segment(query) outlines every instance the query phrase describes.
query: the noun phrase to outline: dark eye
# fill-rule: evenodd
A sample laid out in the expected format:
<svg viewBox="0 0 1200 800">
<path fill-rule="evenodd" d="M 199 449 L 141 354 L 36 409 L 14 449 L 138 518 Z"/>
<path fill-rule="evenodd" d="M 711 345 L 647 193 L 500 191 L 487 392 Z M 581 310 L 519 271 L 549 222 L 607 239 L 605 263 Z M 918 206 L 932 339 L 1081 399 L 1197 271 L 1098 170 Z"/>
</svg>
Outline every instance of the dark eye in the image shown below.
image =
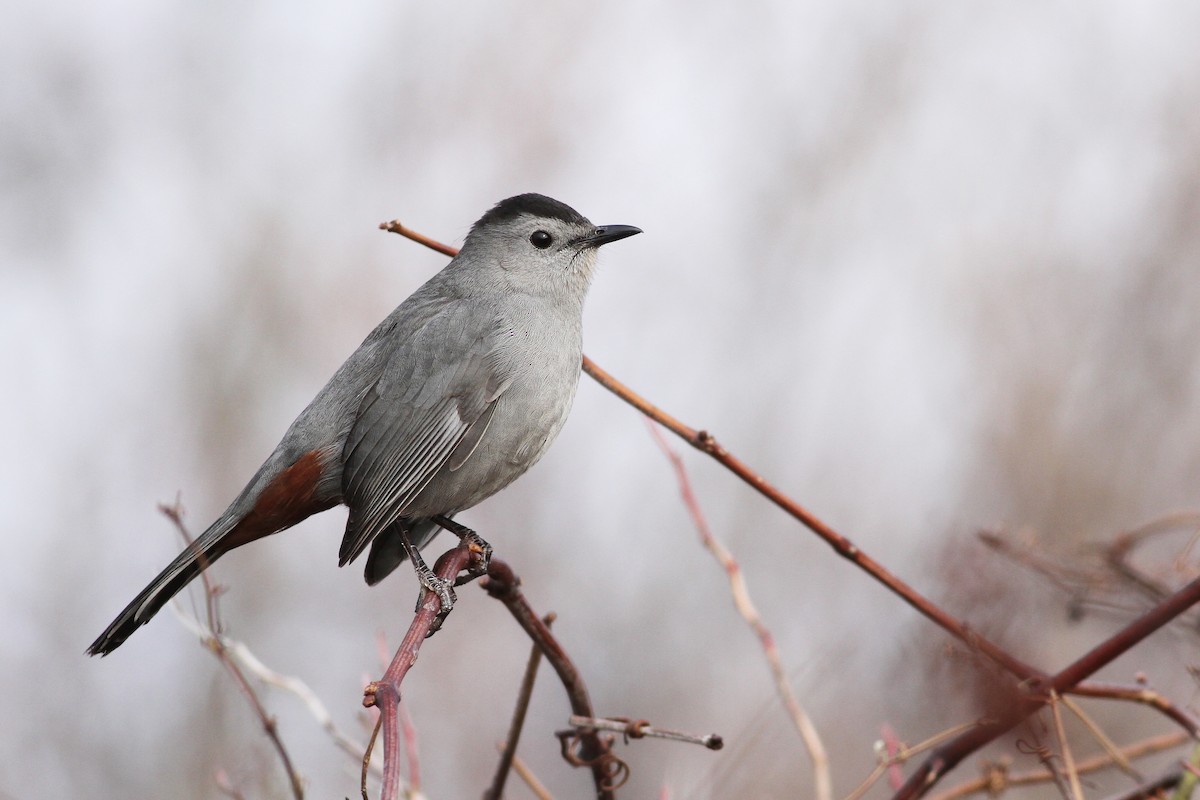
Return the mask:
<svg viewBox="0 0 1200 800">
<path fill-rule="evenodd" d="M 536 230 L 530 237 L 530 241 L 537 249 L 546 249 L 552 244 L 553 238 L 550 234 L 543 230 Z"/>
</svg>

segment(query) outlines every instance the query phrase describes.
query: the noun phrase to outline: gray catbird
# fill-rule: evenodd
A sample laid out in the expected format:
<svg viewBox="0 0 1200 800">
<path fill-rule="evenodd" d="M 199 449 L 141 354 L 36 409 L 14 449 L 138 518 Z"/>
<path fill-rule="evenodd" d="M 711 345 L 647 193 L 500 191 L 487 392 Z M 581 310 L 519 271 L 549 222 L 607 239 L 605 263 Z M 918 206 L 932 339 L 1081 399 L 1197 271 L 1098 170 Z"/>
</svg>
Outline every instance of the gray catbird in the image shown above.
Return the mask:
<svg viewBox="0 0 1200 800">
<path fill-rule="evenodd" d="M 279 445 L 227 510 L 119 614 L 88 649 L 88 654 L 110 654 L 205 568 L 231 549 L 282 530 L 341 502 L 350 508 L 339 564 L 349 563 L 371 544 L 365 575 L 369 585 L 380 581 L 409 555 L 424 584 L 449 600 L 448 591 L 422 563 L 417 552 L 443 526 L 464 537 L 475 534 L 448 518 L 506 487 L 539 460 L 564 424 L 575 394 L 581 366 L 581 317 L 599 246 L 641 232 L 631 225 L 596 226 L 565 204 L 539 194 L 524 194 L 501 201 L 473 225 L 458 255 L 378 325 L 288 429 Z"/>
</svg>

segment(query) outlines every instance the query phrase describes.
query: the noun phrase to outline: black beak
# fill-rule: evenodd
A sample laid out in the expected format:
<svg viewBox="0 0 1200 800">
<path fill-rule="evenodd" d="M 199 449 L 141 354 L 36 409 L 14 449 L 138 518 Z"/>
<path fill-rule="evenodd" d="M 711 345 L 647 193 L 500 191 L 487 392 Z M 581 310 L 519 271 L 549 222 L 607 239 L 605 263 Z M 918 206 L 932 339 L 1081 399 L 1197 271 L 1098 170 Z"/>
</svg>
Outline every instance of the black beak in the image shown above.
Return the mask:
<svg viewBox="0 0 1200 800">
<path fill-rule="evenodd" d="M 578 244 L 587 247 L 596 247 L 641 233 L 641 229 L 633 226 L 625 225 L 608 225 L 597 227 L 592 234 L 579 240 Z"/>
</svg>

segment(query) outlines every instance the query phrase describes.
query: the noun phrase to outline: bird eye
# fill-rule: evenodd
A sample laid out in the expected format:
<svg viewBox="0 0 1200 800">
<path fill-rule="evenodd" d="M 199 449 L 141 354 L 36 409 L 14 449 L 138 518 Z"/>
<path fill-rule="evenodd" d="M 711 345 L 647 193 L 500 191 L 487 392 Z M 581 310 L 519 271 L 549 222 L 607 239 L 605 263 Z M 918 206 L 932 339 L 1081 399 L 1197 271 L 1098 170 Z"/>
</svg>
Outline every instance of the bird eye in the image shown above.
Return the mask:
<svg viewBox="0 0 1200 800">
<path fill-rule="evenodd" d="M 530 241 L 537 249 L 546 249 L 552 244 L 553 238 L 550 234 L 543 230 L 536 230 L 530 237 Z"/>
</svg>

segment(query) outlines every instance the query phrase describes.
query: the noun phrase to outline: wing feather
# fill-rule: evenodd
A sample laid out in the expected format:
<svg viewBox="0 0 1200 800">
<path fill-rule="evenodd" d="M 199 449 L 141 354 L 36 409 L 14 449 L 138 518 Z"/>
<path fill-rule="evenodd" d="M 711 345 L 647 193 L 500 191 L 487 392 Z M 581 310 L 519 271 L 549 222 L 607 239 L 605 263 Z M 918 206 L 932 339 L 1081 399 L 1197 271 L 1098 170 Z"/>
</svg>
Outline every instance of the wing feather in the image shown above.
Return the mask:
<svg viewBox="0 0 1200 800">
<path fill-rule="evenodd" d="M 343 489 L 351 514 L 339 554 L 342 565 L 356 558 L 376 535 L 405 515 L 406 509 L 445 465 L 455 470 L 471 456 L 486 433 L 496 401 L 511 382 L 490 350 L 492 321 L 479 322 L 458 306 L 448 306 L 397 346 L 379 380 L 366 395 L 346 443 L 344 454 Z"/>
</svg>

